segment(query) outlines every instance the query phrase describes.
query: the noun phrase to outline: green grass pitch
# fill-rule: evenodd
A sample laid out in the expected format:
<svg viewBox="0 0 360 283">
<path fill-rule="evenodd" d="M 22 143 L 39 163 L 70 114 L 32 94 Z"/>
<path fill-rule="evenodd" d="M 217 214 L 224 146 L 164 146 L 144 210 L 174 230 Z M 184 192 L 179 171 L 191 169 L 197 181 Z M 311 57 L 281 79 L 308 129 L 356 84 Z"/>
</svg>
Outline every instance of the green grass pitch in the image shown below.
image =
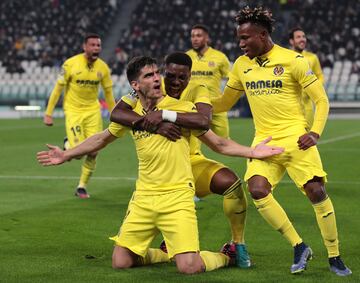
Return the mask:
<svg viewBox="0 0 360 283">
<path fill-rule="evenodd" d="M 40 119 L 22 119 L 18 120 L 0 120 L 0 146 L 1 150 L 0 175 L 0 282 L 189 282 L 360 282 L 360 264 L 359 225 L 360 211 L 358 203 L 360 198 L 360 122 L 355 120 L 329 120 L 319 148 L 328 178 L 327 190 L 335 206 L 343 260 L 353 270 L 353 275 L 347 278 L 340 278 L 329 272 L 326 252 L 317 227 L 313 210 L 309 202 L 286 177 L 275 191 L 275 196 L 285 209 L 304 241 L 312 247 L 316 256 L 309 264 L 306 272 L 298 276 L 290 275 L 289 270 L 293 257 L 293 252 L 289 244 L 260 217 L 250 199 L 247 225 L 246 240 L 251 257 L 256 266 L 248 270 L 228 268 L 193 276 L 187 276 L 177 273 L 174 264 L 166 264 L 116 271 L 111 268 L 112 242 L 107 238 L 117 233 L 133 189 L 137 171 L 137 162 L 133 143 L 129 136 L 114 142 L 99 155 L 97 169 L 88 188 L 92 198 L 84 200 L 75 198 L 73 194 L 78 181 L 81 161 L 73 161 L 58 167 L 42 167 L 36 163 L 36 152 L 45 148 L 45 143 L 61 145 L 64 135 L 64 120 L 55 120 L 55 126 L 46 128 Z M 197 203 L 201 249 L 217 251 L 230 237 L 229 227 L 222 211 L 222 197 L 210 196 Z M 239 142 L 249 145 L 253 135 L 252 120 L 234 118 L 231 122 L 231 137 Z M 245 159 L 224 157 L 204 149 L 205 154 L 211 158 L 222 161 L 242 176 L 245 169 Z M 153 247 L 158 246 L 161 238 L 157 238 Z"/>
</svg>

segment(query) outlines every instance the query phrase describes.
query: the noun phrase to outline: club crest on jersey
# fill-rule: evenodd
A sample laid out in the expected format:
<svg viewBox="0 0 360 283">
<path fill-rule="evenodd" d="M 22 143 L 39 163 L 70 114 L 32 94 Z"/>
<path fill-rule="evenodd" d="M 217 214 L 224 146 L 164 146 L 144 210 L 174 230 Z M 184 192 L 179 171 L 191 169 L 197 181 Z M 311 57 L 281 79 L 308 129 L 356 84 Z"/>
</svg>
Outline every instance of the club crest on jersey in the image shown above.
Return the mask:
<svg viewBox="0 0 360 283">
<path fill-rule="evenodd" d="M 281 65 L 277 65 L 274 69 L 273 71 L 274 75 L 279 76 L 283 74 L 284 73 L 284 69 Z"/>
<path fill-rule="evenodd" d="M 97 72 L 97 78 L 101 80 L 103 76 L 101 72 Z"/>
<path fill-rule="evenodd" d="M 215 62 L 213 61 L 209 61 L 208 64 L 209 67 L 215 67 Z"/>
</svg>

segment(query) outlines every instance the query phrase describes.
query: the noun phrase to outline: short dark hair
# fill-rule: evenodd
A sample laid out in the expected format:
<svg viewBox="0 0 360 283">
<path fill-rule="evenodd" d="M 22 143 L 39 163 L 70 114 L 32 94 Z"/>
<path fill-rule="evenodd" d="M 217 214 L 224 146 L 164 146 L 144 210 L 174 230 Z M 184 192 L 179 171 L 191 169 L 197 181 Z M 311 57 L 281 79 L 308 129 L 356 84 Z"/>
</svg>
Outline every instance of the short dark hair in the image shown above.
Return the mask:
<svg viewBox="0 0 360 283">
<path fill-rule="evenodd" d="M 239 25 L 250 22 L 256 25 L 259 25 L 266 29 L 270 35 L 272 33 L 274 29 L 273 25 L 275 21 L 272 17 L 272 14 L 270 10 L 262 7 L 260 6 L 252 9 L 248 6 L 245 6 L 244 8 L 239 11 L 238 12 L 235 18 L 236 21 L 238 25 Z"/>
<path fill-rule="evenodd" d="M 294 33 L 297 31 L 301 31 L 305 32 L 304 31 L 301 27 L 296 27 L 292 29 L 291 30 L 289 33 L 289 39 L 294 39 Z"/>
<path fill-rule="evenodd" d="M 196 29 L 200 29 L 207 33 L 208 35 L 209 33 L 209 29 L 206 25 L 202 24 L 196 24 L 192 26 L 191 30 Z"/>
<path fill-rule="evenodd" d="M 177 52 L 174 52 L 170 54 L 165 57 L 165 65 L 168 65 L 172 63 L 189 67 L 189 70 L 191 70 L 192 66 L 192 60 L 190 56 L 183 52 L 179 52 L 181 51 Z"/>
<path fill-rule="evenodd" d="M 157 61 L 154 58 L 146 56 L 138 56 L 133 58 L 129 61 L 127 65 L 126 72 L 129 83 L 131 83 L 131 81 L 137 80 L 139 76 L 141 69 L 146 66 L 153 65 L 157 65 Z"/>
<path fill-rule="evenodd" d="M 84 39 L 84 43 L 85 43 L 89 40 L 88 39 L 92 38 L 96 38 L 100 39 L 100 36 L 98 34 L 94 33 L 89 33 L 85 35 Z"/>
</svg>

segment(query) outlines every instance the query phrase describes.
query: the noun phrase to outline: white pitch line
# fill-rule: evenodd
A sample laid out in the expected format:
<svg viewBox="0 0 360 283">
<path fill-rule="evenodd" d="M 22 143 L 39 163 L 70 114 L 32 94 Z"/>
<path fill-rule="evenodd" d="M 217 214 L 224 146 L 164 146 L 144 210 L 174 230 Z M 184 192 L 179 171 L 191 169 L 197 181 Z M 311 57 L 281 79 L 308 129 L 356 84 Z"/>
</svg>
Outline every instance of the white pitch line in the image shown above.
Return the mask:
<svg viewBox="0 0 360 283">
<path fill-rule="evenodd" d="M 352 133 L 354 134 L 345 135 L 337 137 L 324 140 L 318 142 L 318 145 L 327 144 L 335 142 L 342 140 L 350 139 L 356 137 L 360 136 L 360 133 Z"/>
<path fill-rule="evenodd" d="M 5 175 L 0 175 L 0 179 L 8 179 L 29 180 L 58 180 L 62 179 L 73 180 L 77 180 L 80 178 L 77 176 L 27 176 Z M 125 180 L 134 181 L 137 179 L 134 177 L 103 177 L 99 176 L 97 177 L 92 177 L 91 179 L 107 181 Z M 347 180 L 341 181 L 337 180 L 335 181 L 328 181 L 328 183 L 333 184 L 345 184 L 358 185 L 360 184 L 360 180 L 348 181 Z M 290 180 L 284 180 L 279 183 L 294 183 Z"/>
<path fill-rule="evenodd" d="M 40 180 L 58 180 L 60 179 L 75 180 L 79 179 L 79 176 L 24 176 L 6 175 L 0 175 L 0 179 L 21 179 Z M 115 180 L 126 180 L 133 181 L 137 179 L 134 177 L 93 177 L 90 179 L 98 180 L 102 180 L 106 181 L 106 180 L 110 181 Z"/>
</svg>

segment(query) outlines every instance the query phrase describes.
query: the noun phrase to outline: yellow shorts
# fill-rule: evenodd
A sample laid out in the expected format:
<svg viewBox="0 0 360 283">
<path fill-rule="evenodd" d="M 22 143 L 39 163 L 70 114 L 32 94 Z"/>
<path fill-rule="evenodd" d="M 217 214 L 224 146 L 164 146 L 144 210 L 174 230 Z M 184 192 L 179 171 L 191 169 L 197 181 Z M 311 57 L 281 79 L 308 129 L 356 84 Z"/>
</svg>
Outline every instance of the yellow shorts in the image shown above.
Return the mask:
<svg viewBox="0 0 360 283">
<path fill-rule="evenodd" d="M 279 155 L 261 160 L 253 159 L 249 159 L 247 162 L 247 169 L 244 180 L 246 181 L 256 174 L 267 178 L 273 189 L 279 183 L 286 171 L 290 177 L 295 183 L 298 188 L 304 193 L 303 186 L 315 176 L 322 177 L 325 183 L 326 181 L 326 173 L 323 169 L 321 159 L 316 145 L 304 151 L 299 149 L 298 146 L 297 141 L 300 135 L 296 135 L 280 139 L 274 139 L 268 144 L 285 147 L 285 152 Z M 262 139 L 255 138 L 252 145 L 253 146 L 259 143 Z"/>
<path fill-rule="evenodd" d="M 144 257 L 146 254 L 151 243 L 156 235 L 161 232 L 166 242 L 169 257 L 171 258 L 177 254 L 187 252 L 195 252 L 199 251 L 199 245 L 197 219 L 195 209 L 195 205 L 193 199 L 195 193 L 187 188 L 185 189 L 159 195 L 139 195 L 135 192 L 129 204 L 128 210 L 118 235 L 112 238 L 116 245 L 127 248 L 136 254 Z"/>
<path fill-rule="evenodd" d="M 75 146 L 83 141 L 87 138 L 97 133 L 101 132 L 103 128 L 102 125 L 101 111 L 94 111 L 82 113 L 66 111 L 65 114 L 65 120 L 66 134 L 71 148 Z"/>
<path fill-rule="evenodd" d="M 195 192 L 196 196 L 203 197 L 212 193 L 210 189 L 211 180 L 217 171 L 223 168 L 228 168 L 223 164 L 210 159 L 207 159 L 204 155 L 200 154 L 195 155 L 191 155 L 191 162 L 192 170 L 194 178 L 196 191 Z"/>
<path fill-rule="evenodd" d="M 222 113 L 217 113 L 212 115 L 211 128 L 211 130 L 217 134 L 218 135 L 225 138 L 229 138 L 229 124 L 228 119 L 227 112 L 220 112 Z"/>
</svg>

